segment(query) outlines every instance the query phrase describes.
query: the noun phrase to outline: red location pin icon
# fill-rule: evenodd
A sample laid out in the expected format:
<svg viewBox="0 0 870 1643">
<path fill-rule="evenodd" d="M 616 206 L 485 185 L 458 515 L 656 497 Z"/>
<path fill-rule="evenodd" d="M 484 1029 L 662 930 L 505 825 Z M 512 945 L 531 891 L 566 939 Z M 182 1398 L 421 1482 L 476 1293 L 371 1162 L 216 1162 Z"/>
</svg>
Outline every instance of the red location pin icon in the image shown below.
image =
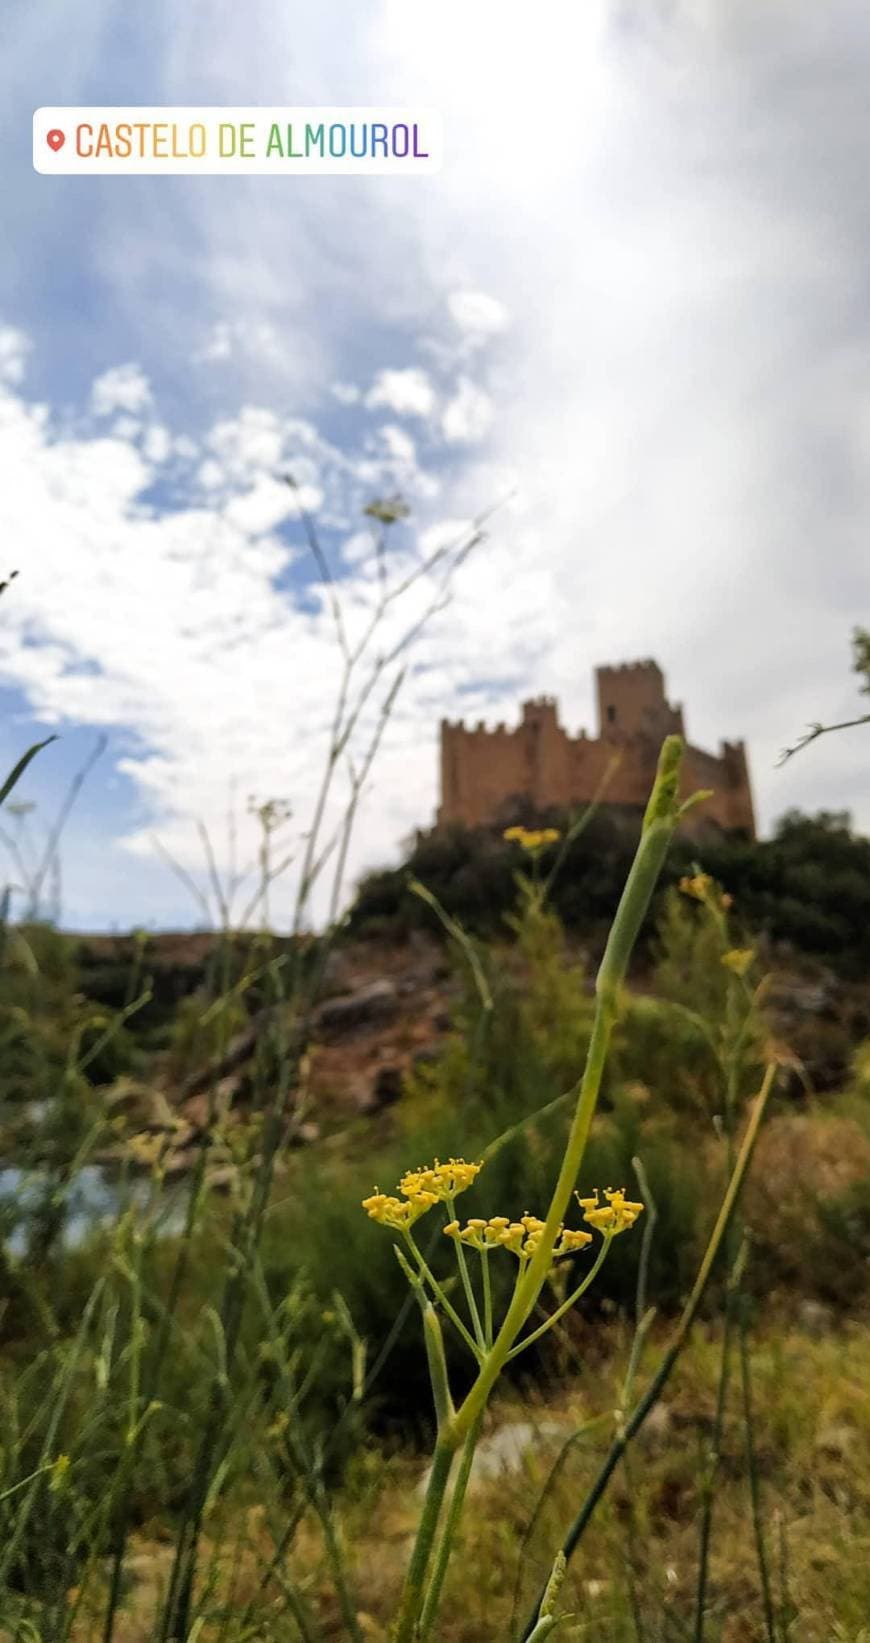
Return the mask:
<svg viewBox="0 0 870 1643">
<path fill-rule="evenodd" d="M 63 147 L 65 140 L 65 136 L 64 132 L 58 129 L 52 129 L 47 133 L 46 140 L 53 152 L 57 153 Z"/>
</svg>

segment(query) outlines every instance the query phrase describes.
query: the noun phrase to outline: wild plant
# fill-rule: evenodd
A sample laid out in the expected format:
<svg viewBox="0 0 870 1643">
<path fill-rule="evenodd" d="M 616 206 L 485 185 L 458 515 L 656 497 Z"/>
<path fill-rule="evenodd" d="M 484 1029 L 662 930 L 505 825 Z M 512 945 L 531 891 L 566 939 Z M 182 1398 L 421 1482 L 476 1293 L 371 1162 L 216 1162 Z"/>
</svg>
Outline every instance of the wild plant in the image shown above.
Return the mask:
<svg viewBox="0 0 870 1643">
<path fill-rule="evenodd" d="M 676 736 L 665 741 L 636 856 L 615 917 L 597 977 L 594 1017 L 585 1068 L 573 1092 L 573 1112 L 561 1167 L 544 1216 L 519 1213 L 459 1221 L 454 1207 L 457 1196 L 473 1186 L 481 1166 L 459 1159 L 407 1171 L 399 1183 L 398 1196 L 377 1191 L 363 1202 L 368 1215 L 401 1238 L 396 1252 L 419 1303 L 438 1429 L 427 1491 L 406 1576 L 394 1633 L 395 1643 L 422 1643 L 432 1632 L 459 1523 L 484 1413 L 497 1381 L 510 1362 L 557 1324 L 593 1283 L 615 1238 L 635 1224 L 644 1204 L 628 1199 L 622 1188 L 578 1200 L 586 1226 L 570 1228 L 563 1221 L 574 1193 L 597 1103 L 631 953 L 674 832 L 696 796 L 681 804 L 678 796 L 683 743 Z M 566 1563 L 627 1444 L 655 1401 L 684 1343 L 733 1210 L 775 1072 L 768 1069 L 740 1155 L 735 1162 L 713 1238 L 666 1361 L 618 1437 L 609 1462 L 554 1563 L 552 1575 L 523 1636 L 537 1640 L 551 1633 L 559 1622 L 557 1596 Z M 442 1230 L 455 1249 L 460 1298 L 457 1306 L 433 1273 L 413 1228 L 439 1206 L 447 1219 Z M 600 1240 L 588 1272 L 541 1325 L 528 1326 L 554 1264 L 592 1246 L 596 1231 Z M 475 1364 L 472 1386 L 456 1408 L 451 1394 L 441 1321 L 457 1333 Z M 515 1281 L 503 1317 L 494 1317 L 490 1263 L 504 1258 L 516 1263 Z M 549 840 L 541 831 L 521 837 L 533 859 Z"/>
</svg>

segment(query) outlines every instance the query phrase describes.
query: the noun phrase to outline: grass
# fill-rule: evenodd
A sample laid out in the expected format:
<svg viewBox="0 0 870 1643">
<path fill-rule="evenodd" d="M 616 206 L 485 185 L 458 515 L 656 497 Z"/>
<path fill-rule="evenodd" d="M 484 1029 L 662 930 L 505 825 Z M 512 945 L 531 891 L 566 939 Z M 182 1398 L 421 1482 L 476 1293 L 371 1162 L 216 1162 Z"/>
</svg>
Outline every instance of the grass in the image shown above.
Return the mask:
<svg viewBox="0 0 870 1643">
<path fill-rule="evenodd" d="M 123 1500 L 127 1526 L 112 1636 L 155 1639 L 162 1596 L 154 1582 L 170 1560 L 215 1387 L 222 1387 L 221 1436 L 202 1506 L 195 1625 L 203 1637 L 244 1637 L 243 1618 L 264 1638 L 349 1634 L 348 1604 L 363 1635 L 383 1635 L 396 1590 L 422 1462 L 412 1449 L 431 1434 L 431 1404 L 416 1315 L 387 1239 L 358 1209 L 374 1178 L 390 1183 L 409 1159 L 453 1150 L 458 1096 L 464 1093 L 463 1140 L 482 1152 L 498 1131 L 523 1124 L 488 1160 L 474 1207 L 486 1216 L 507 1203 L 542 1204 L 563 1147 L 565 1100 L 529 1125 L 524 1102 L 550 1103 L 573 1049 L 589 1041 L 589 1003 L 554 922 L 531 921 L 507 965 L 483 952 L 494 981 L 492 1018 L 481 1038 L 474 981 L 448 1052 L 391 1115 L 295 1157 L 269 1201 L 259 1253 L 250 1267 L 235 1366 L 228 1370 L 219 1308 L 227 1271 L 239 1257 L 234 1202 L 205 1197 L 181 1246 L 158 1238 L 159 1176 L 152 1210 L 103 1232 L 91 1246 L 8 1268 L 1 1371 L 5 1448 L 6 1598 L 21 1636 L 99 1638 L 105 1618 L 113 1516 Z M 813 1478 L 815 1520 L 834 1554 L 856 1561 L 852 1543 L 866 1533 L 858 1477 L 866 1399 L 847 1410 L 866 1286 L 867 1106 L 863 1051 L 842 1100 L 771 1113 L 743 1209 L 753 1248 L 743 1287 L 752 1315 L 753 1435 L 770 1569 L 778 1569 L 780 1520 L 801 1637 L 859 1615 L 863 1589 L 857 1568 L 826 1607 L 801 1524 L 799 1476 Z M 690 1286 L 726 1176 L 714 1125 L 716 1056 L 700 1060 L 690 1086 L 696 1099 L 667 1104 L 667 1029 L 657 1020 L 652 1054 L 647 1006 L 724 1031 L 728 1004 L 710 954 L 693 965 L 702 911 L 683 898 L 662 929 L 661 997 L 622 1009 L 605 1105 L 593 1122 L 580 1185 L 631 1179 L 631 1158 L 639 1153 L 658 1214 L 645 1277 L 660 1318 L 644 1345 L 638 1390 L 648 1383 L 662 1338 Z M 522 1567 L 526 1607 L 602 1456 L 631 1344 L 639 1250 L 617 1239 L 597 1290 L 503 1385 L 496 1419 L 605 1421 L 571 1450 L 552 1492 L 538 1509 L 534 1466 L 521 1499 L 483 1513 L 475 1492 L 446 1588 L 439 1636 L 499 1635 L 523 1537 L 535 1519 Z M 684 1517 L 695 1520 L 722 1340 L 716 1317 L 724 1274 L 715 1271 L 703 1327 L 667 1390 L 668 1453 L 642 1435 L 589 1528 L 562 1603 L 610 1637 L 659 1636 L 691 1623 L 686 1570 L 698 1570 Z M 719 1452 L 704 1635 L 755 1634 L 759 1587 L 745 1576 L 748 1488 L 738 1378 L 733 1372 Z M 800 1298 L 822 1304 L 830 1340 L 795 1331 L 787 1313 Z M 463 1582 L 462 1567 L 488 1569 L 487 1615 Z M 821 1459 L 809 1460 L 813 1379 L 819 1397 Z M 471 1384 L 454 1349 L 449 1360 L 458 1396 Z M 660 1594 L 653 1575 L 658 1558 L 679 1577 Z M 682 1039 L 674 1032 L 673 1072 L 684 1070 Z M 179 1253 L 186 1272 L 169 1313 Z M 292 1527 L 280 1574 L 268 1572 Z M 759 1307 L 774 1292 L 777 1318 Z M 435 1272 L 449 1274 L 446 1246 Z M 372 1379 L 383 1344 L 390 1353 Z"/>
<path fill-rule="evenodd" d="M 817 1643 L 832 1643 L 836 1628 L 855 1643 L 870 1607 L 870 1485 L 870 1391 L 866 1375 L 870 1320 L 852 1319 L 821 1340 L 783 1313 L 754 1321 L 751 1367 L 756 1394 L 756 1442 L 769 1537 L 777 1634 Z M 454 1567 L 446 1586 L 439 1635 L 447 1643 L 471 1643 L 512 1634 L 512 1614 L 521 1613 L 548 1569 L 554 1540 L 605 1451 L 629 1341 L 628 1324 L 589 1319 L 577 1327 L 572 1368 L 544 1399 L 534 1387 L 498 1399 L 483 1440 L 518 1421 L 539 1430 L 518 1468 L 474 1484 Z M 697 1570 L 698 1454 L 709 1434 L 719 1349 L 718 1330 L 710 1325 L 694 1335 L 658 1417 L 640 1438 L 629 1477 L 622 1473 L 593 1524 L 562 1595 L 576 1636 L 611 1643 L 634 1643 L 639 1629 L 627 1596 L 626 1567 L 631 1556 L 643 1635 L 651 1640 L 683 1636 L 691 1623 Z M 360 1449 L 337 1499 L 336 1524 L 348 1552 L 364 1637 L 387 1643 L 402 1567 L 419 1513 L 420 1457 L 400 1446 Z M 725 1421 L 717 1489 L 717 1523 L 709 1585 L 710 1636 L 729 1643 L 764 1637 L 749 1509 L 739 1392 L 734 1386 Z M 335 1636 L 341 1627 L 318 1521 L 310 1514 L 301 1525 L 289 1567 L 322 1634 Z M 120 1643 L 150 1643 L 150 1605 L 167 1559 L 167 1546 L 146 1529 L 136 1535 Z M 237 1547 L 224 1553 L 217 1590 L 234 1581 L 238 1610 L 256 1593 L 269 1540 L 262 1505 L 252 1500 L 243 1511 L 245 1544 L 236 1569 Z M 647 1344 L 651 1359 L 662 1348 L 662 1329 L 655 1327 Z M 523 1577 L 517 1593 L 517 1549 L 524 1548 Z M 221 1515 L 216 1509 L 209 1532 L 220 1535 Z M 602 1415 L 602 1425 L 571 1439 Z"/>
</svg>

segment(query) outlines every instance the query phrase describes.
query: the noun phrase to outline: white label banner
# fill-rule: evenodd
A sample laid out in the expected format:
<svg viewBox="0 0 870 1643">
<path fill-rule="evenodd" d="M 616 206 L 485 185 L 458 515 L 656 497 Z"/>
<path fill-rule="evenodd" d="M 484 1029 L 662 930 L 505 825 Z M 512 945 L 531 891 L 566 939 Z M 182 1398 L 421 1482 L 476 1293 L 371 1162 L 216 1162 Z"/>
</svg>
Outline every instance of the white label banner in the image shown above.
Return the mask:
<svg viewBox="0 0 870 1643">
<path fill-rule="evenodd" d="M 201 175 L 426 175 L 439 170 L 442 157 L 441 117 L 433 110 L 371 107 L 127 107 L 42 107 L 33 115 L 33 165 L 39 173 L 74 175 L 180 174 Z"/>
</svg>

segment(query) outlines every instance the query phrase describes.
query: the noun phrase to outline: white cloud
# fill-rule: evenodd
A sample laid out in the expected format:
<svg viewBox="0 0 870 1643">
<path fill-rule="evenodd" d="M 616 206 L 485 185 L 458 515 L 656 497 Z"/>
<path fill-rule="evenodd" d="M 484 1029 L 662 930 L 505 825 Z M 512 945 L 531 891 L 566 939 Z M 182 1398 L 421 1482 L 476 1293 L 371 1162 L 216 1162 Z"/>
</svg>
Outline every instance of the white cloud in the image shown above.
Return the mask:
<svg viewBox="0 0 870 1643">
<path fill-rule="evenodd" d="M 493 422 L 494 408 L 488 395 L 467 379 L 462 379 L 456 394 L 445 407 L 442 418 L 442 426 L 445 437 L 450 443 L 475 443 L 481 441 L 487 434 Z"/>
<path fill-rule="evenodd" d="M 143 452 L 147 460 L 156 464 L 161 464 L 168 459 L 172 451 L 172 441 L 167 429 L 159 424 L 154 424 L 146 430 L 143 441 Z"/>
<path fill-rule="evenodd" d="M 149 409 L 152 401 L 150 385 L 147 378 L 137 364 L 127 364 L 110 368 L 94 380 L 91 393 L 91 407 L 95 416 L 104 417 L 119 411 L 131 414 L 140 413 Z"/>
<path fill-rule="evenodd" d="M 225 471 L 222 465 L 213 458 L 207 458 L 199 467 L 196 472 L 196 480 L 206 491 L 214 491 L 223 486 L 225 479 Z"/>
<path fill-rule="evenodd" d="M 232 477 L 244 477 L 245 471 L 259 468 L 275 468 L 280 461 L 284 445 L 281 421 L 274 411 L 254 406 L 244 406 L 236 418 L 227 419 L 217 424 L 208 437 L 207 444 Z"/>
<path fill-rule="evenodd" d="M 294 499 L 287 485 L 261 474 L 251 489 L 232 498 L 225 510 L 225 518 L 243 532 L 253 535 L 258 535 L 271 530 L 295 511 Z M 313 487 L 308 487 L 302 504 L 314 512 L 319 506 L 323 496 Z"/>
<path fill-rule="evenodd" d="M 402 429 L 395 425 L 385 425 L 378 431 L 388 456 L 400 464 L 416 465 L 416 449 L 413 439 Z"/>
<path fill-rule="evenodd" d="M 331 392 L 337 401 L 343 405 L 348 406 L 358 403 L 361 397 L 361 391 L 356 385 L 342 382 L 336 382 L 331 385 Z"/>
<path fill-rule="evenodd" d="M 193 357 L 195 362 L 204 363 L 219 363 L 231 357 L 233 349 L 233 344 L 231 328 L 228 322 L 220 321 L 215 324 L 206 341 Z"/>
<path fill-rule="evenodd" d="M 220 364 L 243 355 L 247 355 L 259 361 L 279 359 L 282 353 L 280 340 L 273 325 L 262 319 L 243 319 L 232 321 L 220 320 L 215 323 L 201 347 L 192 355 L 194 363 L 205 364 Z"/>
<path fill-rule="evenodd" d="M 436 397 L 434 388 L 427 374 L 420 368 L 386 369 L 379 372 L 365 399 L 366 407 L 373 408 L 387 407 L 398 415 L 411 415 L 427 419 L 435 409 Z"/>
<path fill-rule="evenodd" d="M 483 292 L 467 291 L 455 291 L 448 296 L 448 307 L 452 318 L 459 329 L 469 337 L 477 341 L 498 335 L 507 329 L 509 322 L 509 314 L 504 304 L 497 299 Z"/>
<path fill-rule="evenodd" d="M 19 330 L 10 326 L 1 326 L 0 331 L 0 381 L 15 386 L 23 380 L 27 355 L 30 348 L 29 339 Z"/>
</svg>

